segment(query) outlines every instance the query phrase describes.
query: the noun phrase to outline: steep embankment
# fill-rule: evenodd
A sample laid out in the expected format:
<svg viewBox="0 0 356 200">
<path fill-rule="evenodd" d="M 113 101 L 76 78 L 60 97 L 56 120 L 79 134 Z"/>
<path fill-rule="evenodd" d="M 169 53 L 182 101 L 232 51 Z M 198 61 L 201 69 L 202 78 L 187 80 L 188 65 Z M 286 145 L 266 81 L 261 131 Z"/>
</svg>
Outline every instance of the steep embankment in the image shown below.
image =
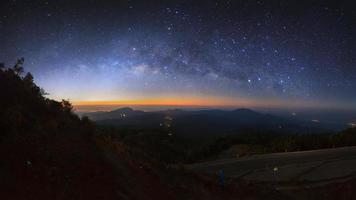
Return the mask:
<svg viewBox="0 0 356 200">
<path fill-rule="evenodd" d="M 55 136 L 39 138 L 29 137 L 24 137 L 15 141 L 7 141 L 0 145 L 0 155 L 1 159 L 0 166 L 1 171 L 0 186 L 0 193 L 1 199 L 76 199 L 117 199 L 117 195 L 116 191 L 120 189 L 120 180 L 115 177 L 114 169 L 111 165 L 100 158 L 90 141 L 79 136 Z"/>
</svg>

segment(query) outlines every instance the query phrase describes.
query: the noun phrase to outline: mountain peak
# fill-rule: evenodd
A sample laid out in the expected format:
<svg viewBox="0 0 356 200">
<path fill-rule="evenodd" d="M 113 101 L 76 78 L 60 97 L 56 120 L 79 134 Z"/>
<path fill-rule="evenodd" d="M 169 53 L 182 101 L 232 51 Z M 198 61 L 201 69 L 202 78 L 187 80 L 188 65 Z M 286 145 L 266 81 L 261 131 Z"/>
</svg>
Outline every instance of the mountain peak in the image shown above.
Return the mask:
<svg viewBox="0 0 356 200">
<path fill-rule="evenodd" d="M 128 107 L 121 107 L 123 108 L 119 108 L 112 111 L 110 112 L 116 112 L 127 113 L 134 112 L 134 110 L 132 108 Z"/>
<path fill-rule="evenodd" d="M 247 113 L 258 113 L 255 111 L 250 109 L 244 108 L 240 108 L 232 110 L 232 112 L 236 112 Z"/>
</svg>

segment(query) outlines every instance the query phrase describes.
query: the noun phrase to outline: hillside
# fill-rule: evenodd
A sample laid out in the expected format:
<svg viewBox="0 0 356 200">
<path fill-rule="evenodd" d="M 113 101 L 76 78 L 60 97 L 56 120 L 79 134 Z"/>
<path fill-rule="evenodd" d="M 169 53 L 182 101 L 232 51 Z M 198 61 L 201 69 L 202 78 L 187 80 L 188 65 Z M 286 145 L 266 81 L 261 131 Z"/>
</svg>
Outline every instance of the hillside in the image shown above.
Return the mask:
<svg viewBox="0 0 356 200">
<path fill-rule="evenodd" d="M 20 59 L 12 68 L 6 68 L 4 64 L 0 64 L 0 89 L 1 93 L 0 104 L 0 155 L 1 159 L 0 166 L 0 199 L 117 199 L 115 192 L 119 186 L 117 179 L 113 176 L 115 173 L 114 168 L 100 157 L 90 136 L 94 130 L 94 125 L 86 118 L 81 119 L 73 113 L 71 104 L 64 100 L 60 102 L 49 99 L 44 96 L 46 93 L 34 83 L 33 76 L 29 73 L 24 74 L 23 64 L 24 60 Z"/>
<path fill-rule="evenodd" d="M 186 169 L 182 163 L 214 158 L 233 144 L 246 144 L 259 145 L 262 149 L 277 150 L 288 148 L 292 150 L 303 148 L 318 148 L 332 145 L 337 146 L 356 145 L 355 129 L 349 129 L 332 136 L 326 135 L 312 135 L 308 136 L 291 135 L 287 137 L 266 131 L 261 133 L 247 132 L 234 136 L 213 137 L 208 139 L 201 137 L 193 138 L 181 137 L 173 132 L 173 128 L 180 132 L 179 127 L 187 127 L 196 124 L 195 129 L 214 124 L 215 128 L 234 127 L 254 126 L 260 123 L 261 127 L 287 122 L 279 118 L 245 109 L 230 111 L 209 110 L 199 111 L 170 110 L 157 112 L 136 111 L 129 108 L 120 109 L 110 113 L 111 120 L 124 122 L 125 127 L 98 126 L 86 117 L 81 118 L 74 114 L 70 102 L 65 100 L 60 102 L 46 98 L 46 93 L 36 85 L 30 72 L 25 74 L 22 67 L 24 60 L 20 59 L 13 68 L 7 68 L 0 63 L 0 89 L 3 95 L 0 101 L 0 199 L 34 199 L 38 200 L 57 199 L 135 199 L 139 200 L 162 199 L 287 199 L 291 196 L 278 191 L 271 185 L 255 183 L 227 177 L 223 186 L 215 174 L 196 173 Z M 105 119 L 107 112 L 93 114 L 100 119 Z M 326 188 L 317 188 L 318 192 L 323 193 Z M 348 191 L 341 188 L 336 191 Z M 150 126 L 158 124 L 159 128 Z M 301 193 L 302 198 L 308 194 Z M 143 127 L 142 122 L 146 123 Z"/>
<path fill-rule="evenodd" d="M 279 197 L 278 193 L 270 188 L 257 189 L 261 186 L 242 183 L 232 183 L 224 190 L 218 185 L 214 176 L 202 176 L 167 167 L 163 162 L 145 156 L 146 149 L 131 146 L 116 140 L 109 139 L 107 133 L 98 136 L 95 124 L 85 117 L 80 118 L 73 113 L 71 104 L 64 100 L 60 102 L 45 98 L 45 92 L 36 85 L 30 72 L 25 75 L 22 67 L 24 60 L 20 59 L 13 68 L 6 68 L 4 64 L 0 64 L 0 90 L 2 94 L 0 105 L 0 194 L 0 199 L 34 199 L 38 200 L 57 199 L 177 199 L 216 199 L 222 197 L 226 199 L 235 199 L 239 197 L 253 198 L 266 196 L 271 200 Z M 132 111 L 126 108 L 127 113 Z"/>
</svg>

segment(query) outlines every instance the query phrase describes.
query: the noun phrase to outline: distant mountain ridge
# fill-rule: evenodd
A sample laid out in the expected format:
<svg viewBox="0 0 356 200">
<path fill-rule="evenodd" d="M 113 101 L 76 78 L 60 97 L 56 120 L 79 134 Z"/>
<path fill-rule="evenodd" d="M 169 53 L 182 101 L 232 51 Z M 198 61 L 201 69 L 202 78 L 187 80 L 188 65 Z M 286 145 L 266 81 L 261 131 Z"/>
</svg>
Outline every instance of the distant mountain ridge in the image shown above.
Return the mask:
<svg viewBox="0 0 356 200">
<path fill-rule="evenodd" d="M 236 134 L 247 131 L 267 131 L 283 133 L 308 133 L 325 132 L 333 130 L 333 129 L 324 124 L 305 121 L 295 120 L 257 112 L 249 109 L 221 110 L 215 109 L 199 110 L 193 111 L 177 109 L 157 111 L 147 112 L 133 109 L 128 107 L 124 107 L 112 111 L 87 113 L 83 114 L 95 121 L 100 125 L 107 125 L 124 127 L 147 128 L 162 128 L 173 132 L 174 133 L 185 135 L 200 135 L 204 134 L 213 135 L 224 135 Z"/>
<path fill-rule="evenodd" d="M 101 120 L 116 119 L 120 119 L 127 116 L 138 115 L 145 113 L 144 111 L 136 110 L 131 109 L 133 108 L 128 107 L 124 107 L 111 111 L 102 111 L 87 113 L 81 114 L 87 116 L 91 119 L 96 121 Z"/>
</svg>

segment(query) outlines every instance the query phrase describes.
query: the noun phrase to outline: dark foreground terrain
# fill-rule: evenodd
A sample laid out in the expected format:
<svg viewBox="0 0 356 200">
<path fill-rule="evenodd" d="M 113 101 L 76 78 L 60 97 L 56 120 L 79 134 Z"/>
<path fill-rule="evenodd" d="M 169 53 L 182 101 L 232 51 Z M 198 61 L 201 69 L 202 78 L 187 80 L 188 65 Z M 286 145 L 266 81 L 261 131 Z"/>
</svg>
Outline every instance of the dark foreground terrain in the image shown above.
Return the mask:
<svg viewBox="0 0 356 200">
<path fill-rule="evenodd" d="M 353 199 L 356 182 L 352 177 L 309 187 L 302 184 L 298 187 L 290 187 L 286 190 L 280 190 L 281 186 L 273 183 L 268 179 L 270 171 L 266 164 L 278 167 L 277 173 L 282 172 L 287 174 L 296 172 L 296 160 L 303 162 L 299 168 L 309 167 L 299 177 L 306 175 L 315 167 L 325 168 L 321 175 L 315 174 L 309 178 L 341 174 L 339 177 L 352 175 L 353 171 L 348 166 L 354 166 L 353 155 L 354 149 L 348 151 L 351 155 L 347 156 L 343 153 L 318 153 L 307 159 L 303 153 L 283 154 L 285 158 L 274 155 L 243 159 L 220 163 L 197 165 L 191 170 L 183 163 L 212 159 L 236 143 L 271 150 L 285 149 L 289 150 L 335 146 L 349 146 L 355 144 L 355 129 L 351 129 L 334 136 L 313 136 L 272 137 L 271 133 L 265 134 L 242 135 L 238 138 L 210 138 L 206 140 L 176 137 L 167 126 L 160 129 L 119 129 L 111 127 L 98 127 L 86 117 L 81 118 L 74 114 L 70 102 L 64 100 L 60 102 L 45 98 L 46 93 L 35 84 L 30 73 L 24 74 L 22 66 L 24 60 L 20 59 L 13 68 L 7 68 L 0 63 L 0 89 L 2 96 L 0 103 L 0 199 L 46 200 L 51 199 L 120 199 L 154 200 L 165 199 L 323 199 Z M 215 172 L 222 167 L 227 175 L 222 184 Z M 233 176 L 238 172 L 243 172 L 248 168 L 253 171 L 250 175 L 262 174 L 244 180 L 240 177 L 247 177 L 249 173 Z M 335 158 L 344 160 L 329 163 L 325 162 Z M 311 159 L 315 159 L 322 164 L 314 164 Z M 284 187 L 296 180 L 290 179 Z M 313 163 L 310 167 L 307 162 Z"/>
<path fill-rule="evenodd" d="M 340 169 L 328 166 L 327 162 L 323 165 L 317 166 L 321 168 L 329 167 L 324 171 L 316 170 L 327 175 L 344 173 L 351 178 L 342 177 L 319 184 L 310 185 L 289 180 L 280 184 L 275 184 L 269 180 L 262 180 L 270 177 L 264 163 L 269 163 L 273 166 L 274 162 L 264 162 L 249 166 L 261 175 L 253 177 L 253 173 L 250 174 L 251 178 L 244 180 L 239 177 L 226 178 L 226 184 L 225 188 L 220 187 L 217 176 L 213 174 L 205 174 L 203 168 L 199 169 L 197 173 L 177 166 L 165 166 L 152 161 L 143 159 L 134 155 L 139 151 L 118 142 L 102 139 L 96 141 L 86 140 L 80 137 L 54 137 L 50 139 L 39 140 L 31 138 L 13 143 L 2 144 L 0 148 L 0 155 L 3 159 L 1 163 L 1 169 L 0 194 L 3 199 L 287 199 L 352 199 L 356 197 L 354 191 L 356 181 L 348 172 L 350 166 L 344 165 L 350 163 L 335 162 Z M 292 173 L 299 170 L 298 164 L 290 164 L 288 165 L 279 165 L 277 175 Z M 239 162 L 247 164 L 256 158 L 245 158 Z M 240 164 L 231 162 L 231 167 L 239 171 Z M 229 172 L 227 169 L 225 175 L 230 176 Z M 268 155 L 259 159 L 268 159 Z"/>
</svg>

